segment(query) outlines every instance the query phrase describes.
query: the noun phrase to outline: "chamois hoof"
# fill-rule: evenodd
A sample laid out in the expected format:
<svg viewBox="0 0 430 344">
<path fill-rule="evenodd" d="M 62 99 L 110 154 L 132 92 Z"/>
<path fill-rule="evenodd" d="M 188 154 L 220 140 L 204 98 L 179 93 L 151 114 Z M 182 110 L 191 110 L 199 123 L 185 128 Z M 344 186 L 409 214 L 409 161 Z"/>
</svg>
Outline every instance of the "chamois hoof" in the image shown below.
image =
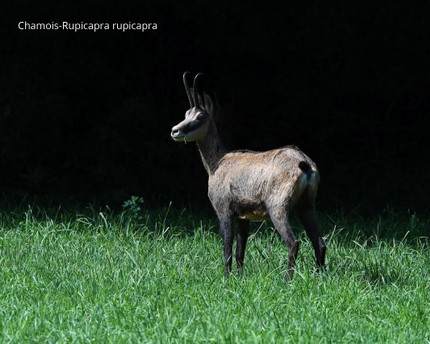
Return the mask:
<svg viewBox="0 0 430 344">
<path fill-rule="evenodd" d="M 294 268 L 288 268 L 288 269 L 285 275 L 285 279 L 287 283 L 291 282 L 293 278 L 294 272 Z"/>
</svg>

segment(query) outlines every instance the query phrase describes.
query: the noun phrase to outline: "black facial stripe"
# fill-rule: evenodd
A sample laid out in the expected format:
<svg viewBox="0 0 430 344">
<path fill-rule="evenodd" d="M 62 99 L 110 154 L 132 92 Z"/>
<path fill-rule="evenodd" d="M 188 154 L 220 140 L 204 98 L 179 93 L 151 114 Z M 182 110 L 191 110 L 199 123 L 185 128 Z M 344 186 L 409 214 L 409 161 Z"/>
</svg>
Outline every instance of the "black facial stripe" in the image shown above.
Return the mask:
<svg viewBox="0 0 430 344">
<path fill-rule="evenodd" d="M 198 129 L 198 128 L 204 123 L 196 120 L 195 120 L 188 123 L 182 128 L 182 132 L 186 134 Z"/>
</svg>

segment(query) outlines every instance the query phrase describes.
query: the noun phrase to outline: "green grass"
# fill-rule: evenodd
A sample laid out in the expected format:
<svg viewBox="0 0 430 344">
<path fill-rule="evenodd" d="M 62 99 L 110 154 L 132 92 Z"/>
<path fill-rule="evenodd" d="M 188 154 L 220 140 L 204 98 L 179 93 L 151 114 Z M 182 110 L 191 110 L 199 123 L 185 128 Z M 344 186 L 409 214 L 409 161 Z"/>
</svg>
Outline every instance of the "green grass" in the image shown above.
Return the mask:
<svg viewBox="0 0 430 344">
<path fill-rule="evenodd" d="M 244 275 L 224 278 L 221 258 L 222 245 L 214 218 L 168 208 L 155 212 L 144 211 L 133 201 L 124 212 L 118 214 L 88 210 L 81 212 L 28 209 L 24 211 L 0 212 L 0 343 L 42 342 L 117 343 L 133 342 L 156 343 L 284 343 L 430 343 L 430 248 L 428 234 L 429 220 L 412 215 L 399 215 L 391 209 L 372 219 L 365 219 L 355 214 L 319 214 L 328 245 L 327 270 L 320 274 L 314 272 L 311 245 L 301 230 L 295 225 L 302 244 L 294 280 L 288 284 L 283 280 L 287 252 L 277 235 L 273 240 L 269 224 L 254 225 L 247 250 Z"/>
</svg>

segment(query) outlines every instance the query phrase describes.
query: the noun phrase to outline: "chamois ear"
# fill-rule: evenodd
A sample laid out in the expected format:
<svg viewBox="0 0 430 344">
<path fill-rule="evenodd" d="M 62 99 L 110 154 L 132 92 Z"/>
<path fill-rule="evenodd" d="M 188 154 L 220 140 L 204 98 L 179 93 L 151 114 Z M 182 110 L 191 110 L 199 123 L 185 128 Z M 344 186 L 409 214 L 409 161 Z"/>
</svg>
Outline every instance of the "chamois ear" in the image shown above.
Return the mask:
<svg viewBox="0 0 430 344">
<path fill-rule="evenodd" d="M 208 114 L 212 117 L 213 117 L 214 113 L 214 104 L 212 99 L 208 94 L 204 92 L 203 94 L 204 102 L 204 107 Z"/>
</svg>

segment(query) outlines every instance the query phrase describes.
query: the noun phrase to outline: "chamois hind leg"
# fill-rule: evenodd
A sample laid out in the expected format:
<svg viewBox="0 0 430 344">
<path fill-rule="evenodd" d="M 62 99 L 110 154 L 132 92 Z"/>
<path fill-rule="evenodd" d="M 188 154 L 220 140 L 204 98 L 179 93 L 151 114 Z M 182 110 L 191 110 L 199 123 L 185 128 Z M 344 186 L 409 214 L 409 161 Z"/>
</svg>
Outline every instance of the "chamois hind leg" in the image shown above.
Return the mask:
<svg viewBox="0 0 430 344">
<path fill-rule="evenodd" d="M 324 268 L 325 261 L 326 247 L 324 242 L 322 238 L 317 224 L 316 217 L 315 203 L 312 199 L 303 200 L 296 208 L 296 212 L 300 221 L 301 221 L 310 239 L 314 249 L 316 261 L 317 268 Z"/>
<path fill-rule="evenodd" d="M 222 235 L 224 248 L 224 254 L 225 274 L 228 275 L 231 273 L 232 265 L 232 246 L 233 242 L 232 229 L 232 221 L 231 217 L 224 217 L 219 219 L 220 225 L 220 230 Z"/>
<path fill-rule="evenodd" d="M 286 280 L 291 280 L 293 276 L 295 264 L 299 249 L 299 243 L 293 231 L 289 222 L 287 209 L 283 207 L 282 209 L 268 209 L 271 220 L 275 228 L 280 235 L 283 241 L 288 247 L 288 260 L 287 271 L 285 276 Z"/>
<path fill-rule="evenodd" d="M 243 269 L 243 265 L 246 245 L 249 233 L 250 221 L 248 220 L 238 220 L 237 223 L 237 232 L 236 255 L 236 261 L 239 275 L 240 274 L 241 274 Z"/>
</svg>

